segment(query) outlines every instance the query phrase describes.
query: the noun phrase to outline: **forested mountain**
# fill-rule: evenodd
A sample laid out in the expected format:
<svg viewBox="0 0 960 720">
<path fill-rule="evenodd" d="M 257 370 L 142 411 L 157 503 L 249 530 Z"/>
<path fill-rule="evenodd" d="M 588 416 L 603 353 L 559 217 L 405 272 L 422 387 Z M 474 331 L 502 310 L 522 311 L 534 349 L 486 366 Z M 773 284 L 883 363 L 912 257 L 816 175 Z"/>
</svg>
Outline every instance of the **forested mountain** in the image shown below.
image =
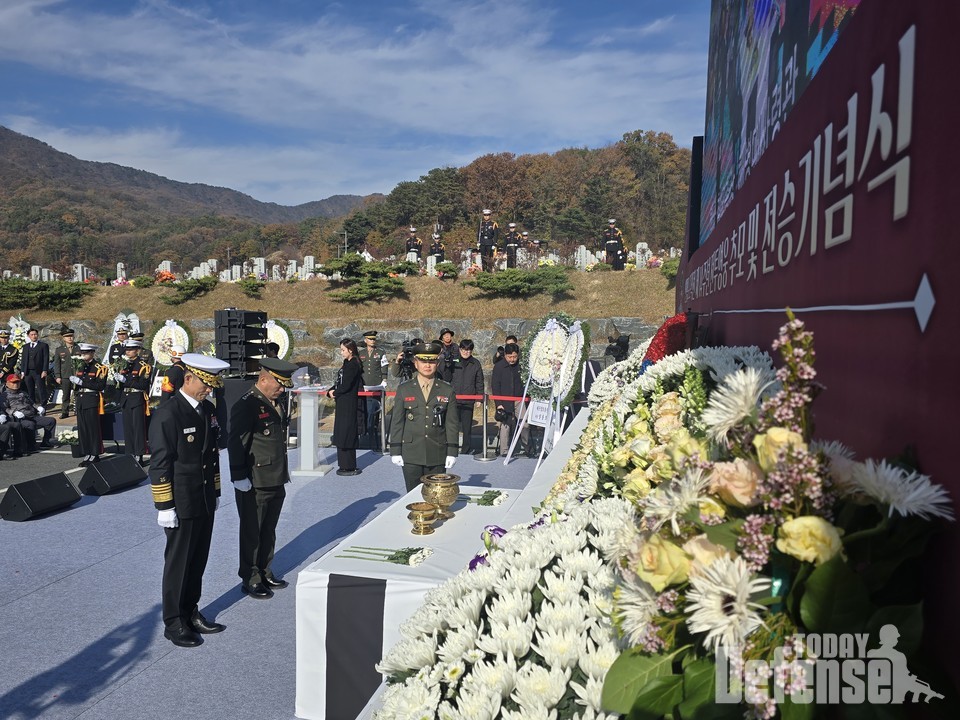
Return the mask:
<svg viewBox="0 0 960 720">
<path fill-rule="evenodd" d="M 690 150 L 677 147 L 669 133 L 633 131 L 609 147 L 566 149 L 553 154 L 515 155 L 508 153 L 484 155 L 463 168 L 436 168 L 417 180 L 400 182 L 388 195 L 340 196 L 292 207 L 263 202 L 229 189 L 171 181 L 150 173 L 112 164 L 78 160 L 39 141 L 0 127 L 0 268 L 24 273 L 35 263 L 67 274 L 70 263 L 82 262 L 110 278 L 116 262 L 126 262 L 129 276 L 151 272 L 161 260 L 170 259 L 179 273 L 209 258 L 240 260 L 265 255 L 272 264 L 311 253 L 321 259 L 337 252 L 345 241 L 354 250 L 364 246 L 377 256 L 401 252 L 408 225 L 419 226 L 419 235 L 428 243 L 433 228 L 439 224 L 450 253 L 474 244 L 481 209 L 491 207 L 502 227 L 511 221 L 556 248 L 566 250 L 578 244 L 595 245 L 608 217 L 616 217 L 629 247 L 642 239 L 655 249 L 682 244 L 687 199 Z"/>
</svg>

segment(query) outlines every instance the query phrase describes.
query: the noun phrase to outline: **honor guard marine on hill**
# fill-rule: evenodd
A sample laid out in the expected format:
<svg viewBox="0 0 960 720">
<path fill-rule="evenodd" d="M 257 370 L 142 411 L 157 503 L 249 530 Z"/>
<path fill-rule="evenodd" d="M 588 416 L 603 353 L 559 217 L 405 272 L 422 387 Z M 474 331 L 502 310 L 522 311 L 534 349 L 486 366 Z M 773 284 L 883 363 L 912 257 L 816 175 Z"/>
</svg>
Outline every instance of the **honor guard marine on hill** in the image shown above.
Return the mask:
<svg viewBox="0 0 960 720">
<path fill-rule="evenodd" d="M 129 339 L 125 345 L 125 362 L 119 362 L 120 369 L 112 372 L 111 379 L 119 385 L 121 392 L 120 404 L 123 422 L 125 454 L 136 456 L 139 463 L 143 465 L 144 457 L 148 452 L 147 445 L 147 418 L 150 414 L 149 397 L 151 366 L 138 356 L 142 346 L 139 340 Z"/>
<path fill-rule="evenodd" d="M 523 245 L 522 235 L 518 232 L 516 223 L 512 222 L 508 224 L 508 230 L 504 237 L 504 248 L 506 255 L 506 268 L 517 268 L 517 249 Z"/>
<path fill-rule="evenodd" d="M 624 270 L 625 266 L 625 252 L 622 233 L 616 226 L 616 219 L 612 218 L 608 220 L 608 227 L 602 232 L 602 243 L 605 254 L 605 262 L 613 267 L 614 270 Z"/>
<path fill-rule="evenodd" d="M 77 424 L 80 448 L 84 458 L 79 465 L 85 466 L 99 461 L 99 456 L 102 451 L 102 441 L 100 417 L 103 413 L 103 403 L 102 394 L 106 387 L 110 369 L 93 358 L 98 346 L 87 343 L 79 343 L 80 359 L 79 367 L 69 380 L 75 387 Z"/>
<path fill-rule="evenodd" d="M 293 388 L 292 375 L 297 369 L 296 365 L 277 358 L 261 358 L 261 369 L 255 385 L 230 408 L 229 463 L 239 517 L 239 574 L 242 592 L 256 599 L 270 599 L 274 589 L 287 587 L 288 583 L 274 575 L 271 568 L 276 540 L 276 529 L 285 496 L 284 484 L 290 481 L 287 453 L 287 431 L 288 419 L 285 405 L 277 402 L 284 389 Z"/>
<path fill-rule="evenodd" d="M 161 402 L 168 400 L 182 387 L 184 379 L 184 366 L 182 361 L 182 357 L 185 353 L 185 349 L 179 345 L 173 345 L 170 349 L 169 354 L 172 360 L 172 364 L 166 371 L 161 384 Z"/>
<path fill-rule="evenodd" d="M 478 232 L 478 248 L 481 256 L 482 270 L 489 272 L 493 272 L 499 231 L 499 226 L 492 218 L 491 210 L 484 208 Z"/>
<path fill-rule="evenodd" d="M 194 647 L 203 643 L 200 634 L 216 633 L 225 629 L 224 625 L 206 620 L 199 610 L 203 574 L 207 563 L 215 515 L 220 499 L 219 432 L 214 405 L 206 399 L 212 390 L 223 385 L 220 375 L 230 364 L 219 359 L 198 354 L 184 354 L 183 359 L 185 373 L 183 385 L 170 400 L 158 407 L 150 424 L 149 442 L 152 452 L 150 470 L 152 497 L 158 513 L 157 523 L 165 529 L 166 539 L 162 580 L 162 612 L 165 638 L 180 647 Z"/>
<path fill-rule="evenodd" d="M 445 246 L 441 239 L 439 233 L 433 233 L 432 238 L 432 242 L 429 249 L 429 253 L 435 257 L 438 264 L 445 261 Z"/>
<path fill-rule="evenodd" d="M 398 386 L 391 417 L 390 448 L 392 462 L 403 470 L 406 488 L 409 492 L 420 483 L 423 475 L 443 472 L 453 467 L 459 453 L 459 424 L 453 389 L 450 384 L 434 377 L 441 349 L 439 343 L 419 344 L 414 350 L 414 361 L 417 373 L 414 377 Z"/>
<path fill-rule="evenodd" d="M 378 332 L 374 330 L 369 330 L 363 333 L 364 346 L 359 348 L 358 355 L 362 368 L 363 384 L 369 386 L 386 384 L 389 364 L 389 359 L 384 352 L 376 346 Z M 365 433 L 369 440 L 371 448 L 379 449 L 380 443 L 380 435 L 377 421 L 381 406 L 381 399 L 376 397 L 364 397 L 366 414 Z"/>
<path fill-rule="evenodd" d="M 76 365 L 79 361 L 79 349 L 74 341 L 75 337 L 75 331 L 65 325 L 61 327 L 60 334 L 63 343 L 55 349 L 53 356 L 53 374 L 56 384 L 62 395 L 60 419 L 65 419 L 69 413 L 73 386 L 69 379 L 75 372 Z"/>
<path fill-rule="evenodd" d="M 4 328 L 0 330 L 0 378 L 4 378 L 8 375 L 17 371 L 19 360 L 19 351 L 17 347 L 10 342 L 10 331 Z"/>
<path fill-rule="evenodd" d="M 416 234 L 416 228 L 411 226 L 409 229 L 409 234 L 406 243 L 407 260 L 412 261 L 419 261 L 422 256 L 423 242 Z"/>
</svg>

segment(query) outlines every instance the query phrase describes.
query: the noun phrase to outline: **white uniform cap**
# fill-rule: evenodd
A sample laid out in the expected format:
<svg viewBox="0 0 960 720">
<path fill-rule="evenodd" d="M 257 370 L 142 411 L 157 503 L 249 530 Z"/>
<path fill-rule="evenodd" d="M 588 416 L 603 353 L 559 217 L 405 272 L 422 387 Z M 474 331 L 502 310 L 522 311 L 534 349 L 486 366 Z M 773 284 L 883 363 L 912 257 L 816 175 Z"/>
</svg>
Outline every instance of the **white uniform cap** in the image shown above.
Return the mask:
<svg viewBox="0 0 960 720">
<path fill-rule="evenodd" d="M 491 210 L 489 209 L 484 209 L 482 212 L 482 214 L 486 215 L 490 215 L 491 214 Z"/>
<path fill-rule="evenodd" d="M 173 345 L 170 347 L 169 354 L 173 357 L 181 357 L 186 351 L 184 347 L 180 345 Z"/>
<path fill-rule="evenodd" d="M 610 219 L 608 219 L 608 224 L 614 224 L 616 223 L 616 219 L 612 218 Z"/>
<path fill-rule="evenodd" d="M 432 238 L 435 239 L 439 239 L 440 237 L 441 236 L 437 233 L 433 233 Z"/>
<path fill-rule="evenodd" d="M 408 228 L 409 232 L 416 232 L 417 228 L 412 226 Z"/>
<path fill-rule="evenodd" d="M 142 341 L 138 340 L 129 339 L 123 343 L 124 349 L 142 348 L 143 344 Z"/>
<path fill-rule="evenodd" d="M 215 357 L 194 353 L 186 353 L 180 358 L 188 370 L 192 372 L 203 382 L 212 387 L 222 387 L 222 379 L 219 374 L 230 367 L 229 363 Z"/>
<path fill-rule="evenodd" d="M 512 222 L 510 223 L 508 223 L 508 227 L 513 228 L 514 228 L 516 227 L 516 223 Z"/>
<path fill-rule="evenodd" d="M 78 348 L 80 352 L 94 352 L 100 347 L 94 344 L 88 343 L 79 343 Z"/>
</svg>

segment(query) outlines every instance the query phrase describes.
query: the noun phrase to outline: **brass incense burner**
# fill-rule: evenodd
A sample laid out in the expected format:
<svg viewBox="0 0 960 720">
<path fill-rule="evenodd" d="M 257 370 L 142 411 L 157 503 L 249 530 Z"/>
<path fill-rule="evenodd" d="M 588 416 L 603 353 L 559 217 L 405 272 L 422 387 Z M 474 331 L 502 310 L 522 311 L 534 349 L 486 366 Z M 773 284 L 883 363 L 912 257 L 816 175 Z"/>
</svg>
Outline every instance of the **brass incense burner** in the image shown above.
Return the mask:
<svg viewBox="0 0 960 720">
<path fill-rule="evenodd" d="M 421 479 L 422 484 L 421 490 L 424 500 L 439 507 L 438 516 L 443 520 L 454 517 L 454 513 L 448 509 L 457 500 L 460 491 L 458 483 L 461 477 L 446 473 L 426 474 Z"/>
<path fill-rule="evenodd" d="M 408 518 L 413 524 L 412 534 L 419 535 L 428 535 L 435 532 L 432 526 L 438 519 L 438 506 L 432 503 L 426 502 L 417 502 L 406 505 L 406 509 L 409 511 Z"/>
</svg>

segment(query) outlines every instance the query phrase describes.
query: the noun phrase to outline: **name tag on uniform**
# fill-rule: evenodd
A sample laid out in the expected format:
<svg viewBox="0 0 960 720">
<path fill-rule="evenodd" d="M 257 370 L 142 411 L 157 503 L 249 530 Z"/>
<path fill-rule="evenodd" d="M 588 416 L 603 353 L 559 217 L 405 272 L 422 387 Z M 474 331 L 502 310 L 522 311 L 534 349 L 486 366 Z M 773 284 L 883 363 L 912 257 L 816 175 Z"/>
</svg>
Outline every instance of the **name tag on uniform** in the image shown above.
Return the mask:
<svg viewBox="0 0 960 720">
<path fill-rule="evenodd" d="M 194 433 L 197 431 L 197 427 L 189 427 L 191 428 L 186 428 L 183 430 L 183 434 L 187 434 Z"/>
<path fill-rule="evenodd" d="M 413 396 L 409 396 L 411 397 L 404 397 L 404 402 L 411 402 L 416 400 L 417 399 Z"/>
<path fill-rule="evenodd" d="M 438 394 L 437 399 L 440 403 L 441 402 L 445 403 L 449 401 L 447 396 L 439 396 Z"/>
</svg>

